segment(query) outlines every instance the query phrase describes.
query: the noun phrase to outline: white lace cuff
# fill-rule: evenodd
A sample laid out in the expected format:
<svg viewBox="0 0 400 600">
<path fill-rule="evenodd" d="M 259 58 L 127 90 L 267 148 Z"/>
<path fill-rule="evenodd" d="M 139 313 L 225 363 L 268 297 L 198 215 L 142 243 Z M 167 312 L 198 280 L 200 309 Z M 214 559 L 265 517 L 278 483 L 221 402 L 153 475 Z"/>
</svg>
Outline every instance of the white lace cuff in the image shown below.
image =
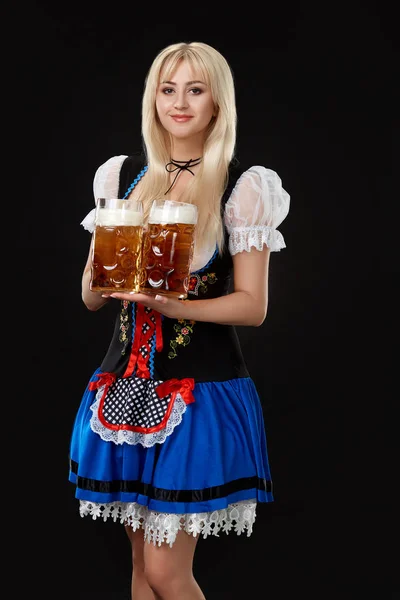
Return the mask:
<svg viewBox="0 0 400 600">
<path fill-rule="evenodd" d="M 93 233 L 95 226 L 95 208 L 89 212 L 80 224 L 84 227 L 84 229 L 90 232 L 91 233 Z"/>
<path fill-rule="evenodd" d="M 231 256 L 244 251 L 250 252 L 252 246 L 259 250 L 263 250 L 264 243 L 271 251 L 280 251 L 281 249 L 286 247 L 282 234 L 277 230 L 269 226 L 251 226 L 249 227 L 234 227 L 230 233 L 229 242 L 229 249 Z"/>
</svg>

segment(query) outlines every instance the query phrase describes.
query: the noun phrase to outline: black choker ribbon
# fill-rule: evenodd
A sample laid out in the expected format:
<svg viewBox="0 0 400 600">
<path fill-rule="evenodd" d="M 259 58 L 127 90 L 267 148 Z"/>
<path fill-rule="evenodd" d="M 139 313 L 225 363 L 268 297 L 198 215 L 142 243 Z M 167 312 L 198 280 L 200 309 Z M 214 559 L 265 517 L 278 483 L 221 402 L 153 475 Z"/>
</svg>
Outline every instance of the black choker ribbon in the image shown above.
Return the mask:
<svg viewBox="0 0 400 600">
<path fill-rule="evenodd" d="M 177 172 L 170 187 L 165 193 L 166 194 L 171 190 L 177 178 L 181 172 L 185 170 L 189 171 L 193 175 L 194 175 L 193 171 L 189 168 L 200 164 L 202 157 L 194 159 L 190 159 L 187 161 L 180 161 L 172 159 L 169 163 L 167 163 L 165 167 L 168 172 L 172 173 L 176 171 Z"/>
</svg>

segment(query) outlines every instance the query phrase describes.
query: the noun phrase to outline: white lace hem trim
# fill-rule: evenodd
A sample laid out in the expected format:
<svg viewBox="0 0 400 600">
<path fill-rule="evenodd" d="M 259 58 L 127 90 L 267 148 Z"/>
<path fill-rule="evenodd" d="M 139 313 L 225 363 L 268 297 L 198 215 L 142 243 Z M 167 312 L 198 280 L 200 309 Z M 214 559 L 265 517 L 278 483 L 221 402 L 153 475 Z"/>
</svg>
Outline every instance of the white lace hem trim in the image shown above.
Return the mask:
<svg viewBox="0 0 400 600">
<path fill-rule="evenodd" d="M 216 510 L 211 512 L 180 514 L 162 513 L 150 510 L 146 507 L 136 503 L 115 502 L 103 504 L 80 500 L 80 506 L 79 510 L 82 517 L 91 516 L 95 521 L 98 517 L 105 521 L 109 518 L 131 526 L 134 532 L 140 528 L 144 529 L 144 539 L 148 542 L 160 546 L 165 543 L 172 547 L 180 529 L 195 537 L 201 535 L 205 538 L 210 535 L 218 537 L 220 531 L 228 533 L 233 530 L 239 535 L 246 531 L 248 538 L 252 533 L 256 515 L 256 499 L 231 504 L 225 509 Z"/>
<path fill-rule="evenodd" d="M 152 447 L 157 443 L 162 444 L 168 436 L 172 434 L 175 428 L 181 423 L 183 414 L 186 410 L 187 406 L 182 397 L 179 393 L 177 394 L 168 420 L 164 428 L 158 431 L 146 434 L 122 429 L 116 430 L 108 429 L 99 419 L 98 415 L 101 398 L 104 390 L 104 385 L 98 389 L 96 396 L 96 401 L 90 407 L 93 413 L 90 420 L 90 424 L 92 431 L 100 436 L 102 440 L 114 443 L 118 445 L 125 443 L 132 445 L 140 444 L 146 448 Z"/>
<path fill-rule="evenodd" d="M 279 251 L 286 247 L 283 236 L 279 231 L 269 226 L 249 226 L 247 227 L 234 227 L 230 233 L 229 242 L 230 255 L 234 255 L 243 251 L 249 252 L 252 246 L 261 251 L 265 243 L 269 247 L 271 251 Z"/>
</svg>

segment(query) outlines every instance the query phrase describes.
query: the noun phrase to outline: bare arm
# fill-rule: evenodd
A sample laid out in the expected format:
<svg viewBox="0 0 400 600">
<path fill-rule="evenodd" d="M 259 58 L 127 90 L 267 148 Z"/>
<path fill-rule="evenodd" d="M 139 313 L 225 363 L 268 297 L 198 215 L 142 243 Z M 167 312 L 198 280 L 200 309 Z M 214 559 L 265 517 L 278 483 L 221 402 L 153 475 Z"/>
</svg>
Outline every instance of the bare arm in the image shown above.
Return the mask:
<svg viewBox="0 0 400 600">
<path fill-rule="evenodd" d="M 234 289 L 231 294 L 208 300 L 195 300 L 185 303 L 184 310 L 185 315 L 183 318 L 229 325 L 260 326 L 264 321 L 267 313 L 268 299 L 268 279 L 270 252 L 265 246 L 262 251 L 252 248 L 250 252 L 244 251 L 233 256 L 234 272 Z"/>
<path fill-rule="evenodd" d="M 139 302 L 171 318 L 210 322 L 227 325 L 260 326 L 266 318 L 268 299 L 268 279 L 270 251 L 265 245 L 262 251 L 252 248 L 250 252 L 244 251 L 233 256 L 234 274 L 234 291 L 230 294 L 213 299 L 207 299 L 183 301 L 163 296 L 154 297 L 143 294 L 134 294 L 114 293 L 111 297 Z"/>
<path fill-rule="evenodd" d="M 82 284 L 81 289 L 82 299 L 87 308 L 91 311 L 96 311 L 106 304 L 108 302 L 108 298 L 102 296 L 100 292 L 92 292 L 89 286 L 91 275 L 91 261 L 92 251 L 93 237 L 92 239 L 89 251 L 88 256 L 82 277 Z"/>
</svg>

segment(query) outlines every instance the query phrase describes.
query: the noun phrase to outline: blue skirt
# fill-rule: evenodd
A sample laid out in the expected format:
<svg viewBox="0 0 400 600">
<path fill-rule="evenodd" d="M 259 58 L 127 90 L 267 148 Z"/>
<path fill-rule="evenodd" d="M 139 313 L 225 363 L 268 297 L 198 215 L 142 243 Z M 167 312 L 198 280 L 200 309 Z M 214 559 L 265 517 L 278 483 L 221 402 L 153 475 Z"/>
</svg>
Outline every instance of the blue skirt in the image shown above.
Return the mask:
<svg viewBox="0 0 400 600">
<path fill-rule="evenodd" d="M 203 523 L 207 521 L 206 515 L 213 516 L 215 533 L 220 527 L 215 525 L 227 521 L 227 514 L 232 516 L 232 509 L 273 501 L 272 484 L 268 459 L 265 428 L 261 404 L 253 380 L 248 377 L 219 382 L 196 383 L 193 390 L 194 402 L 187 404 L 166 438 L 148 447 L 136 442 L 120 443 L 111 438 L 107 441 L 93 425 L 99 393 L 87 387 L 76 417 L 71 437 L 69 481 L 76 485 L 75 497 L 81 501 L 81 514 L 91 514 L 93 518 L 109 516 L 145 528 L 145 519 L 161 514 L 176 515 L 179 523 L 190 515 L 193 523 L 196 519 L 193 515 L 203 514 Z M 197 523 L 191 533 L 211 533 L 209 525 L 204 528 Z M 96 370 L 89 382 L 95 381 L 100 370 Z M 158 534 L 154 541 L 161 541 Z M 238 523 L 238 512 L 234 516 Z"/>
</svg>

